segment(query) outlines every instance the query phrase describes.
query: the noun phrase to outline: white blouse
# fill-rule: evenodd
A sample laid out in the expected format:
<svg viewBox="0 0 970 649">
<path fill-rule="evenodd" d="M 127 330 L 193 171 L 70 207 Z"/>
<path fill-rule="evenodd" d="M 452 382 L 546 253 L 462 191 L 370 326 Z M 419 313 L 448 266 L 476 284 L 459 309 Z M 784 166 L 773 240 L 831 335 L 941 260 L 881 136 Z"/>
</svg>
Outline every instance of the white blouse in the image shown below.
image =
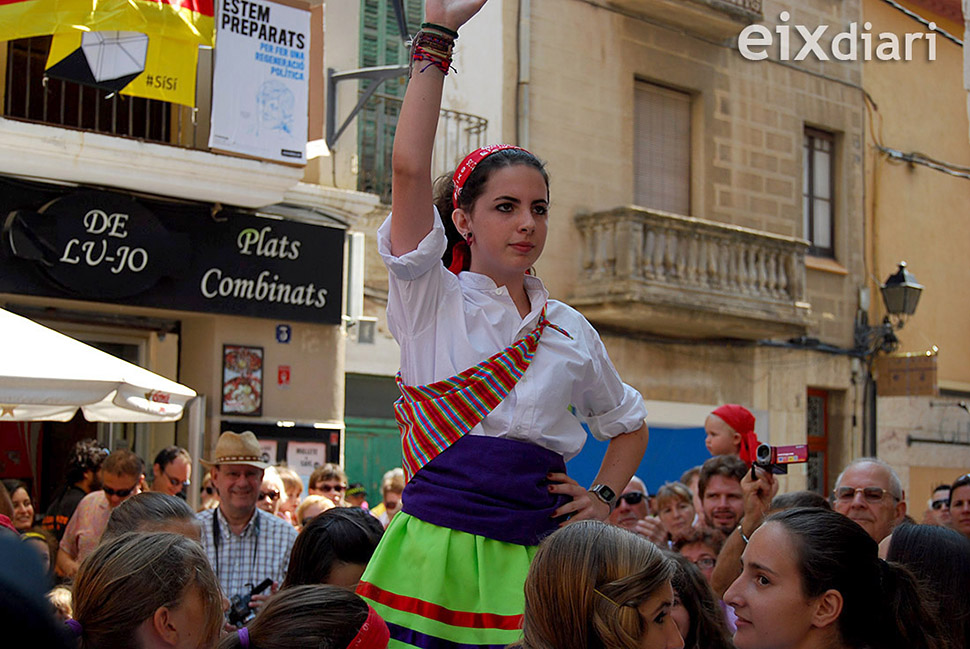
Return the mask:
<svg viewBox="0 0 970 649">
<path fill-rule="evenodd" d="M 407 385 L 423 385 L 454 376 L 499 352 L 536 327 L 541 309 L 548 302 L 546 319 L 569 332 L 572 340 L 550 326 L 545 328 L 530 367 L 507 397 L 470 433 L 530 442 L 563 455 L 567 461 L 579 453 L 587 436 L 577 415 L 588 425 L 594 437 L 603 441 L 641 428 L 647 413 L 640 393 L 620 380 L 596 331 L 580 313 L 562 302 L 548 299 L 548 293 L 539 278 L 527 276 L 524 284 L 533 309 L 523 320 L 505 287 L 499 287 L 487 276 L 466 271 L 457 276 L 446 269 L 440 260 L 446 248 L 446 235 L 435 210 L 434 227 L 415 250 L 396 258 L 390 251 L 390 216 L 378 230 L 378 249 L 389 271 L 388 327 L 401 347 L 401 375 Z"/>
</svg>

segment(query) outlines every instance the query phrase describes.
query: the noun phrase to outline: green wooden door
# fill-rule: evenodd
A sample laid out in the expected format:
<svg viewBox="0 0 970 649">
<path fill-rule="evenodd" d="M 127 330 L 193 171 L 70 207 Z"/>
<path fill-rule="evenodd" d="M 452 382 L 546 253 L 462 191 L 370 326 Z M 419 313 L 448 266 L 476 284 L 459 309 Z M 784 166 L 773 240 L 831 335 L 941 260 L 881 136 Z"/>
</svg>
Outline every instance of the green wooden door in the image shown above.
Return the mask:
<svg viewBox="0 0 970 649">
<path fill-rule="evenodd" d="M 345 469 L 351 482 L 361 482 L 367 490 L 367 500 L 372 508 L 381 502 L 380 481 L 385 472 L 402 464 L 402 455 L 399 431 L 396 421 L 392 419 L 345 417 Z"/>
</svg>

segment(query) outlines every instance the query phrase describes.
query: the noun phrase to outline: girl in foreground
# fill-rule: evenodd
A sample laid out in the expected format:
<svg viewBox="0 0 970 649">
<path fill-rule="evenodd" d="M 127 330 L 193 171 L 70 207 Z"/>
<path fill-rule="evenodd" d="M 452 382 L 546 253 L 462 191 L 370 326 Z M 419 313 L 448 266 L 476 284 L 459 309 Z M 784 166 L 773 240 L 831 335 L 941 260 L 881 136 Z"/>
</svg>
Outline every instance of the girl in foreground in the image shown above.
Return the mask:
<svg viewBox="0 0 970 649">
<path fill-rule="evenodd" d="M 841 514 L 816 508 L 795 508 L 772 515 L 752 536 L 742 556 L 742 575 L 727 589 L 724 599 L 737 613 L 737 631 L 733 640 L 738 649 L 782 649 L 790 647 L 807 649 L 944 649 L 938 625 L 912 573 L 900 565 L 878 559 L 878 545 L 860 526 Z"/>
<path fill-rule="evenodd" d="M 123 647 L 134 649 L 208 649 L 216 644 L 223 621 L 223 602 L 218 583 L 204 552 L 197 542 L 175 533 L 136 533 L 130 532 L 104 542 L 81 564 L 74 587 L 74 619 L 66 622 L 78 640 L 78 649 L 105 649 Z"/>
<path fill-rule="evenodd" d="M 543 164 L 527 150 L 499 145 L 470 153 L 432 199 L 431 160 L 443 85 L 458 29 L 484 5 L 486 0 L 426 0 L 426 22 L 413 41 L 412 72 L 394 139 L 392 215 L 378 231 L 378 247 L 389 270 L 388 327 L 402 348 L 398 383 L 403 395 L 395 406 L 401 431 L 407 486 L 403 494 L 403 511 L 394 517 L 358 588 L 388 623 L 393 646 L 505 645 L 518 639 L 523 607 L 522 585 L 538 541 L 566 520 L 605 519 L 642 458 L 647 442 L 646 411 L 639 393 L 621 382 L 595 330 L 576 310 L 549 298 L 541 280 L 527 273 L 542 252 L 548 227 L 549 187 Z M 583 417 L 597 438 L 610 441 L 600 471 L 589 491 L 565 475 L 565 461 L 578 454 L 587 436 L 574 412 Z"/>
<path fill-rule="evenodd" d="M 528 574 L 525 584 L 525 607 L 523 640 L 509 649 L 683 649 L 684 642 L 671 611 L 676 599 L 671 581 L 676 569 L 673 561 L 647 539 L 617 527 L 594 521 L 583 521 L 559 530 L 543 541 Z"/>
</svg>

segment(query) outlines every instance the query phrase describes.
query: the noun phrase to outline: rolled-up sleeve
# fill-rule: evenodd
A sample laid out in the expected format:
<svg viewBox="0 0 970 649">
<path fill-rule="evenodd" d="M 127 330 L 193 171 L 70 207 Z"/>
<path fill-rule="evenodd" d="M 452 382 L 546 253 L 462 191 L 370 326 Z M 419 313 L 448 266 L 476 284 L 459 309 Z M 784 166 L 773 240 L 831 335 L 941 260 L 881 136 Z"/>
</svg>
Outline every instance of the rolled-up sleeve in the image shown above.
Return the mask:
<svg viewBox="0 0 970 649">
<path fill-rule="evenodd" d="M 640 393 L 631 386 L 623 382 L 612 363 L 604 346 L 597 333 L 591 327 L 585 337 L 589 346 L 591 361 L 584 381 L 581 395 L 577 402 L 581 405 L 577 408 L 588 426 L 593 437 L 601 441 L 605 441 L 620 435 L 638 430 L 643 424 L 647 415 L 645 403 Z"/>
<path fill-rule="evenodd" d="M 419 243 L 416 249 L 399 256 L 393 255 L 390 248 L 390 215 L 378 230 L 378 250 L 389 272 L 389 289 L 387 313 L 389 331 L 399 342 L 412 337 L 433 325 L 443 291 L 448 291 L 450 281 L 452 289 L 458 290 L 457 278 L 443 267 L 441 259 L 448 243 L 436 209 L 433 228 Z"/>
<path fill-rule="evenodd" d="M 399 279 L 406 281 L 414 281 L 441 263 L 441 258 L 446 249 L 447 241 L 436 207 L 434 211 L 435 217 L 432 229 L 419 243 L 415 250 L 406 253 L 400 256 L 393 255 L 390 246 L 390 237 L 391 218 L 390 214 L 378 230 L 377 236 L 379 252 L 389 272 Z"/>
</svg>

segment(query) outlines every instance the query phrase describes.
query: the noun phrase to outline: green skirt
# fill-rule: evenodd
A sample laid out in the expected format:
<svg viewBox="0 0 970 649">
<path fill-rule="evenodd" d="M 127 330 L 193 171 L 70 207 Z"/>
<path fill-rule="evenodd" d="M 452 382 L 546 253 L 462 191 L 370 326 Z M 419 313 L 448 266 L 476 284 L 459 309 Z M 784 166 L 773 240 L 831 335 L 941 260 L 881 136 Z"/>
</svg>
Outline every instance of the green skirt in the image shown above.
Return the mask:
<svg viewBox="0 0 970 649">
<path fill-rule="evenodd" d="M 391 632 L 390 647 L 418 647 L 422 649 L 456 649 L 460 646 L 503 647 L 520 639 L 524 604 L 523 584 L 537 547 L 503 542 L 430 524 L 400 511 L 394 516 L 364 574 L 357 592 L 385 619 Z"/>
</svg>

